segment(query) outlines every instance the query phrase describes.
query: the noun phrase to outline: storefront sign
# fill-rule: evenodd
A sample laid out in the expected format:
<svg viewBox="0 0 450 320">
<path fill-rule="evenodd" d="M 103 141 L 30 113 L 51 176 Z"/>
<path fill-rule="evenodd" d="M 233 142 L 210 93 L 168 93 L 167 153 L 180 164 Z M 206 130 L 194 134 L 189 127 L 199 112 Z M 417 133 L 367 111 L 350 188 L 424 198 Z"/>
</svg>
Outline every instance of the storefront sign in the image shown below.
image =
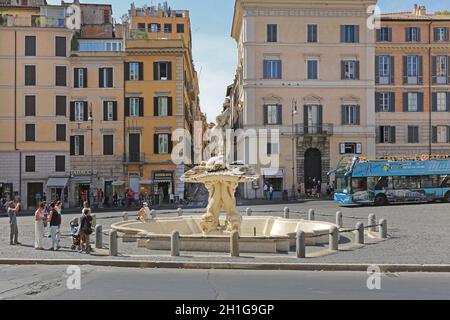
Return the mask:
<svg viewBox="0 0 450 320">
<path fill-rule="evenodd" d="M 173 177 L 173 173 L 171 172 L 155 172 L 154 175 L 154 180 L 165 180 L 163 181 L 171 180 Z"/>
<path fill-rule="evenodd" d="M 91 174 L 93 175 L 97 175 L 98 171 L 94 170 L 95 171 L 87 170 L 72 170 L 70 173 L 72 177 L 77 176 L 90 176 Z"/>
</svg>

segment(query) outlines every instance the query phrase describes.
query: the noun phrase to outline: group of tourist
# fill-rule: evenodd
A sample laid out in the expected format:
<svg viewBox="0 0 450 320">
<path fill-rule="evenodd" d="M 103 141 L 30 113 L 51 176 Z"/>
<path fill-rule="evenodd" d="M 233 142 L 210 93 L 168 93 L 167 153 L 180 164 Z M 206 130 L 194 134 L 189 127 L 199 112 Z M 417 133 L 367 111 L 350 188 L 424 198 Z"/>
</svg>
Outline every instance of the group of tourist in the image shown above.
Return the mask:
<svg viewBox="0 0 450 320">
<path fill-rule="evenodd" d="M 273 185 L 267 182 L 265 183 L 264 184 L 263 190 L 264 192 L 264 199 L 267 200 L 273 200 L 274 189 Z"/>
</svg>

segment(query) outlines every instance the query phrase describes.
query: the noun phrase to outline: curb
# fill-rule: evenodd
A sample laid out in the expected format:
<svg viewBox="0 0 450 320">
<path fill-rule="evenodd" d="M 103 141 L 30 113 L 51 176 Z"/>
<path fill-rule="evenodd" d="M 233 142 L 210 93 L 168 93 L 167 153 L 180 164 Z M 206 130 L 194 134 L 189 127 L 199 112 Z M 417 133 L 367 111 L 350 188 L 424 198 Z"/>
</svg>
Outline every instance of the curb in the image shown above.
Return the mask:
<svg viewBox="0 0 450 320">
<path fill-rule="evenodd" d="M 210 269 L 233 270 L 267 270 L 298 271 L 322 271 L 331 272 L 335 271 L 346 272 L 366 272 L 370 266 L 378 266 L 383 273 L 407 272 L 422 273 L 420 272 L 446 273 L 450 273 L 450 264 L 350 264 L 309 264 L 301 263 L 297 264 L 293 263 L 280 264 L 276 263 L 261 263 L 217 262 L 192 262 L 182 261 L 178 262 L 160 261 L 116 260 L 93 260 L 61 259 L 0 259 L 0 265 L 85 265 L 109 267 L 130 268 L 154 268 L 177 269 L 189 269 L 206 270 Z"/>
</svg>

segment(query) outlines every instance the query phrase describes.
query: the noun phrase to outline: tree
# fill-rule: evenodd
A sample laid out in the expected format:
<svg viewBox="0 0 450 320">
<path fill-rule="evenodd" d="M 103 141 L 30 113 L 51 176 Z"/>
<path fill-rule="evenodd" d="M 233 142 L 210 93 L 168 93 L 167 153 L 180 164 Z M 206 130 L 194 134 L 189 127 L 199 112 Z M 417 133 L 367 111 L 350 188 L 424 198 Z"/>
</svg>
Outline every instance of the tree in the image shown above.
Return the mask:
<svg viewBox="0 0 450 320">
<path fill-rule="evenodd" d="M 450 15 L 450 11 L 449 10 L 445 10 L 443 11 L 438 11 L 434 13 L 437 15 Z"/>
</svg>

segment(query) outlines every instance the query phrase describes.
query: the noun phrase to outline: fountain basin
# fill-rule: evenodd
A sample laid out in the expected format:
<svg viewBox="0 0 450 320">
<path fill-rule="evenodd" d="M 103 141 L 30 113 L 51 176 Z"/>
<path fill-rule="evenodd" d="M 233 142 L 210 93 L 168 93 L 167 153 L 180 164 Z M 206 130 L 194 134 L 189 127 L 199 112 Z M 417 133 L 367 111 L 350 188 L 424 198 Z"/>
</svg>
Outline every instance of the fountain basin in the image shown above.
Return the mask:
<svg viewBox="0 0 450 320">
<path fill-rule="evenodd" d="M 214 252 L 230 252 L 230 241 L 228 233 L 220 231 L 203 236 L 200 225 L 202 221 L 202 216 L 184 216 L 180 217 L 151 219 L 145 223 L 138 221 L 126 221 L 114 223 L 111 228 L 123 234 L 123 240 L 127 242 L 137 242 L 138 246 L 152 250 L 170 250 L 170 237 L 173 231 L 178 231 L 180 235 L 180 250 L 185 251 Z M 305 231 L 306 245 L 320 245 L 328 243 L 330 230 L 338 225 L 326 222 L 297 219 L 286 219 L 278 217 L 254 217 L 243 217 L 240 232 L 240 251 L 246 253 L 288 253 L 295 245 L 295 237 L 298 230 Z M 220 218 L 221 225 L 225 224 L 225 218 Z M 140 236 L 146 239 L 135 239 Z"/>
</svg>

